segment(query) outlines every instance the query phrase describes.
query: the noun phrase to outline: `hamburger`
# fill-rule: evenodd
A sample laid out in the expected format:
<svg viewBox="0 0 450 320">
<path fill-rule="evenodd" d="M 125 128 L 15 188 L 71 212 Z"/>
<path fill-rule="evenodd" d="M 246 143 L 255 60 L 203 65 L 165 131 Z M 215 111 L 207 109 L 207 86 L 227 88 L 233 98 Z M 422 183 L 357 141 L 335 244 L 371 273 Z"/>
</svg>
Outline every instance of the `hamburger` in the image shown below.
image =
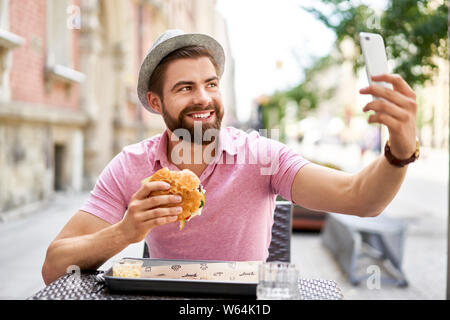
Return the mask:
<svg viewBox="0 0 450 320">
<path fill-rule="evenodd" d="M 167 190 L 159 191 L 154 191 L 150 193 L 150 196 L 164 195 L 172 194 L 181 196 L 182 200 L 181 203 L 165 205 L 161 207 L 173 207 L 178 206 L 182 207 L 182 211 L 178 216 L 177 221 L 180 221 L 180 231 L 184 228 L 186 221 L 189 221 L 196 216 L 199 216 L 206 202 L 205 191 L 200 183 L 200 179 L 190 170 L 186 169 L 179 171 L 171 171 L 166 167 L 157 171 L 151 176 L 143 180 L 142 179 L 142 184 L 152 181 L 164 181 L 172 186 Z"/>
</svg>

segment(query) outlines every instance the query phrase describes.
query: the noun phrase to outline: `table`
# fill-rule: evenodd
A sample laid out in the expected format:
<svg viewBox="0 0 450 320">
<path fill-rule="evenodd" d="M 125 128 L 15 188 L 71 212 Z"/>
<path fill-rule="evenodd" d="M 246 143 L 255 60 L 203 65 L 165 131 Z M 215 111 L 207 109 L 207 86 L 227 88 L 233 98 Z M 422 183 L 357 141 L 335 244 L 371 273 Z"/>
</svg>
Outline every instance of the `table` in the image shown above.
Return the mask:
<svg viewBox="0 0 450 320">
<path fill-rule="evenodd" d="M 27 300 L 152 300 L 197 299 L 230 299 L 230 297 L 183 296 L 169 295 L 131 294 L 114 293 L 110 292 L 104 284 L 98 281 L 98 276 L 104 271 L 83 271 L 80 276 L 78 282 L 74 284 L 73 279 L 73 275 L 69 273 L 61 277 L 32 296 Z M 319 279 L 299 279 L 300 300 L 342 300 L 343 296 L 340 289 L 334 281 Z"/>
</svg>

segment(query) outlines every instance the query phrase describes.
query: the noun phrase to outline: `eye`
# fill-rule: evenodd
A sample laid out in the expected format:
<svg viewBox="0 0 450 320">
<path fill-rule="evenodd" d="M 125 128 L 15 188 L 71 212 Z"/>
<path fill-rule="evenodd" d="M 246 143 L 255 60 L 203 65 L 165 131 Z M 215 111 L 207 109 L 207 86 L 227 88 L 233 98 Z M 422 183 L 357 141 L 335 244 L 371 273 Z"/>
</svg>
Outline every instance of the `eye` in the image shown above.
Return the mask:
<svg viewBox="0 0 450 320">
<path fill-rule="evenodd" d="M 213 88 L 211 87 L 216 87 L 219 85 L 215 82 L 211 82 L 207 84 L 207 87 Z"/>
<path fill-rule="evenodd" d="M 189 86 L 186 86 L 182 87 L 178 90 L 181 91 L 190 91 L 191 89 L 191 87 Z"/>
</svg>

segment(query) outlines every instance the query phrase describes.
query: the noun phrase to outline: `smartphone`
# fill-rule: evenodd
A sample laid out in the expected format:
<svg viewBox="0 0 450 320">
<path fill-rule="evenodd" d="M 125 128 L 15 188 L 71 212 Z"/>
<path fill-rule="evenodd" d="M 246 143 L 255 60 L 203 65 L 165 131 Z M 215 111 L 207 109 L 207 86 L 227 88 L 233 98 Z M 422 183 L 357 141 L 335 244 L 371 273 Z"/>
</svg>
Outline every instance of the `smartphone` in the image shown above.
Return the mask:
<svg viewBox="0 0 450 320">
<path fill-rule="evenodd" d="M 368 79 L 369 85 L 379 85 L 393 90 L 392 84 L 384 82 L 378 82 L 372 81 L 371 77 L 377 75 L 389 73 L 388 64 L 384 42 L 382 36 L 378 34 L 361 32 L 359 35 L 360 43 L 362 51 L 365 64 L 366 72 Z M 373 97 L 374 100 L 379 98 Z"/>
</svg>

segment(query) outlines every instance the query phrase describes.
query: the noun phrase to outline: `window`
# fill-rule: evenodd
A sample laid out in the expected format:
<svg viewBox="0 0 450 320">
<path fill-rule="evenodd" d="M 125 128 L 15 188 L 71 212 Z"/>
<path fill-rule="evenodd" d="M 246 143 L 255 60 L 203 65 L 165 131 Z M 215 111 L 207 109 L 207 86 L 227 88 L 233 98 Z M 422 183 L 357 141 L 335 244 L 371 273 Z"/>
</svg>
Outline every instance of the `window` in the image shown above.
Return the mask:
<svg viewBox="0 0 450 320">
<path fill-rule="evenodd" d="M 48 45 L 47 60 L 47 65 L 55 65 L 57 64 L 72 68 L 73 66 L 71 56 L 71 34 L 66 25 L 67 16 L 66 11 L 69 4 L 67 0 L 47 0 L 47 41 Z"/>
<path fill-rule="evenodd" d="M 64 82 L 69 85 L 73 83 L 79 83 L 84 81 L 85 75 L 73 69 L 74 67 L 72 52 L 72 31 L 68 25 L 68 20 L 72 17 L 68 14 L 68 10 L 72 7 L 70 1 L 66 0 L 47 0 L 47 52 L 46 69 L 48 84 L 55 80 Z M 51 88 L 50 84 L 47 88 Z"/>
<path fill-rule="evenodd" d="M 8 2 L 10 0 L 0 0 L 0 29 L 8 29 L 8 17 L 9 13 Z"/>
<path fill-rule="evenodd" d="M 10 51 L 15 48 L 24 44 L 25 40 L 21 37 L 8 31 L 9 29 L 9 0 L 0 0 L 0 101 L 8 101 L 10 97 L 9 83 L 9 79 L 8 75 L 11 63 L 11 58 Z"/>
</svg>

